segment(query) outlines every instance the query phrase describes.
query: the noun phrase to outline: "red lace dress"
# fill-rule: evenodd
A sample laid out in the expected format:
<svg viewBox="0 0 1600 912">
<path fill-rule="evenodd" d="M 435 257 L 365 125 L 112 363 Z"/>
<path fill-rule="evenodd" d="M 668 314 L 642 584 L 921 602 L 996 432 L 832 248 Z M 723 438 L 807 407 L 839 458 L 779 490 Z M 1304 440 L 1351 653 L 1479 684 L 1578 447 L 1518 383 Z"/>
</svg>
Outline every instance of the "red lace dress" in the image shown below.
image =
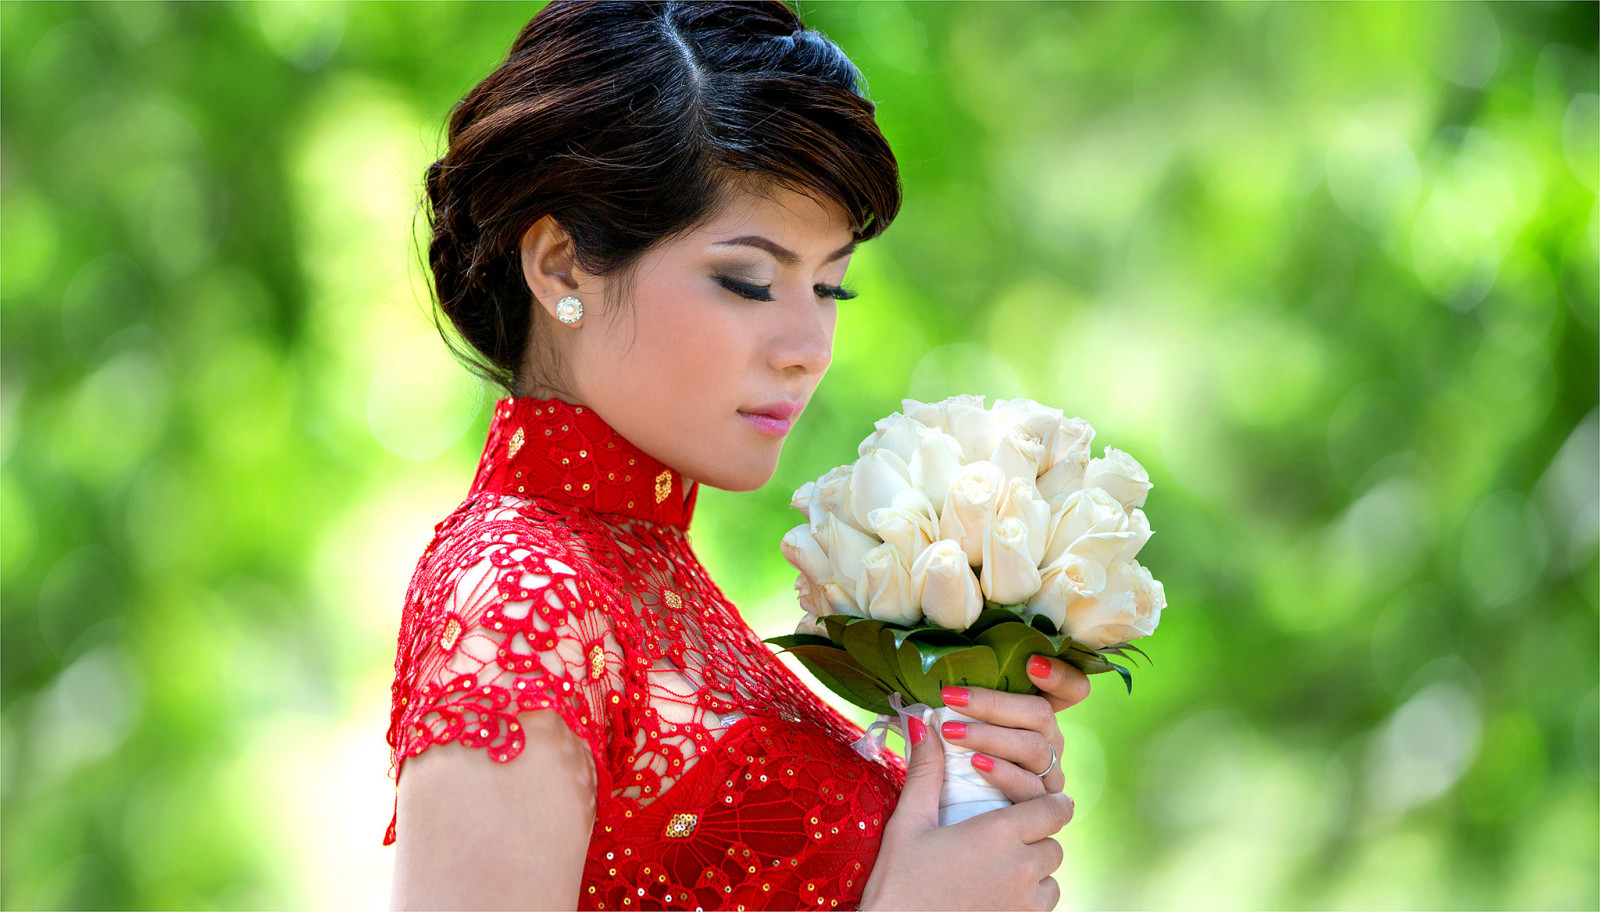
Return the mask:
<svg viewBox="0 0 1600 912">
<path fill-rule="evenodd" d="M 823 702 L 764 646 L 709 577 L 686 539 L 698 486 L 685 493 L 683 476 L 639 450 L 590 410 L 551 399 L 507 398 L 497 403 L 483 456 L 467 499 L 439 525 L 411 580 L 399 632 L 389 743 L 396 789 L 404 759 L 451 740 L 484 750 L 494 762 L 514 763 L 524 744 L 519 712 L 552 708 L 590 749 L 597 778 L 596 817 L 577 903 L 581 909 L 856 909 L 906 772 L 901 756 L 870 762 L 849 747 L 863 730 Z M 394 843 L 398 800 L 383 845 Z M 536 820 L 507 820 L 505 826 L 536 826 Z"/>
</svg>

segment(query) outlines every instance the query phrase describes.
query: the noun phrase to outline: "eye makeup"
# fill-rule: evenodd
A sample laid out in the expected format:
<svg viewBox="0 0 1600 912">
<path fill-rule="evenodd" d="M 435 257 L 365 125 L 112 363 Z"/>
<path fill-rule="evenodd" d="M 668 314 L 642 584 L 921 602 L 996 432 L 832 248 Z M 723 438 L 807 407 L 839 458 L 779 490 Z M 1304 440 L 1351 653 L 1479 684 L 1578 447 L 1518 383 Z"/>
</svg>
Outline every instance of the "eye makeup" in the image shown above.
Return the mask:
<svg viewBox="0 0 1600 912">
<path fill-rule="evenodd" d="M 770 291 L 770 287 L 745 283 L 725 276 L 718 276 L 716 280 L 718 284 L 741 296 L 752 300 L 765 301 L 774 301 Z M 819 284 L 813 286 L 814 292 L 819 296 L 837 300 L 847 300 L 857 297 L 857 293 L 845 287 Z"/>
</svg>

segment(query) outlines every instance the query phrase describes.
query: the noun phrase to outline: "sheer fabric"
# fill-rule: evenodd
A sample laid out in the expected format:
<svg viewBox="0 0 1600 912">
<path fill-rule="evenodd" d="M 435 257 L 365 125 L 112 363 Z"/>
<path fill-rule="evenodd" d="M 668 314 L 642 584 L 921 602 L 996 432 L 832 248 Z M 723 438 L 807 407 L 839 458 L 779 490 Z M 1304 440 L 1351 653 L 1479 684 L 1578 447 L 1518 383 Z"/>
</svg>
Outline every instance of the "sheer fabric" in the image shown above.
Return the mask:
<svg viewBox="0 0 1600 912">
<path fill-rule="evenodd" d="M 482 459 L 467 499 L 437 527 L 410 583 L 399 632 L 389 742 L 396 788 L 405 759 L 450 740 L 484 750 L 493 762 L 514 762 L 524 746 L 520 712 L 550 708 L 589 747 L 597 777 L 596 816 L 577 906 L 586 909 L 856 909 L 906 772 L 903 759 L 889 752 L 881 762 L 866 761 L 849 747 L 863 732 L 807 688 L 746 625 L 694 556 L 687 533 L 699 487 L 630 443 L 590 410 L 555 400 L 522 397 L 497 402 Z M 398 802 L 383 843 L 395 842 Z M 503 827 L 536 826 L 537 820 L 505 820 Z"/>
</svg>

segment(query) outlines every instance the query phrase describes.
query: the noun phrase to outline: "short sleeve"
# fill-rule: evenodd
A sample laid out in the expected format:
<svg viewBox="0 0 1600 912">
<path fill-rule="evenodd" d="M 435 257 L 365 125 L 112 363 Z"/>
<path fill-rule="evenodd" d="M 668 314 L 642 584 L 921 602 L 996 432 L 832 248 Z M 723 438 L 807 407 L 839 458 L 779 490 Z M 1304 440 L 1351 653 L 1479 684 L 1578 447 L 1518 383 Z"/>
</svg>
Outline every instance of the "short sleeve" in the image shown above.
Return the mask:
<svg viewBox="0 0 1600 912">
<path fill-rule="evenodd" d="M 443 524 L 421 560 L 409 588 L 401 627 L 388 742 L 391 747 L 391 776 L 397 783 L 403 761 L 435 744 L 453 741 L 485 751 L 494 762 L 511 762 L 522 750 L 526 741 L 517 713 L 551 708 L 591 750 L 599 795 L 609 795 L 611 778 L 605 750 L 620 702 L 622 651 L 606 610 L 582 571 L 583 562 L 558 532 L 516 518 L 513 510 L 472 521 Z M 394 843 L 396 823 L 392 818 L 383 845 Z"/>
</svg>

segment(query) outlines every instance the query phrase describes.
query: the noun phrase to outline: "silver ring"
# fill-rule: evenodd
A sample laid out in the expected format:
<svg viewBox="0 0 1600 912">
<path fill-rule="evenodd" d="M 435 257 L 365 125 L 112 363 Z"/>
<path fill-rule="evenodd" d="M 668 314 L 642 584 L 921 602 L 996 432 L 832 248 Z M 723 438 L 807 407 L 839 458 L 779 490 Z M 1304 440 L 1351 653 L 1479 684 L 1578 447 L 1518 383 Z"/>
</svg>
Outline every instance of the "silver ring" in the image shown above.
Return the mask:
<svg viewBox="0 0 1600 912">
<path fill-rule="evenodd" d="M 1036 774 L 1041 779 L 1054 769 L 1058 760 L 1058 755 L 1053 746 L 1047 744 L 1051 751 L 1052 755 L 1051 761 L 1045 770 Z"/>
</svg>

